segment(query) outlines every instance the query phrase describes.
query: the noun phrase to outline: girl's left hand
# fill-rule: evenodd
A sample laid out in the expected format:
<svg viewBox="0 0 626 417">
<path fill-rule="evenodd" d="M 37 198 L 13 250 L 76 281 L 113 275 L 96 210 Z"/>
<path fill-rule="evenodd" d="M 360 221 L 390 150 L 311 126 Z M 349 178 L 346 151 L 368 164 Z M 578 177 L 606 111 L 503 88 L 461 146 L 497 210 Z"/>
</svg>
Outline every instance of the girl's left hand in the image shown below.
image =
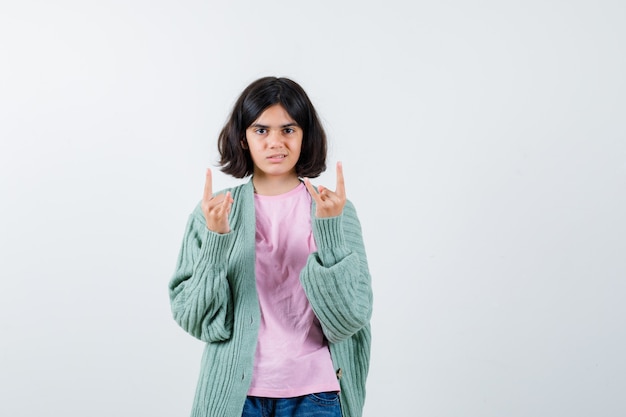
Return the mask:
<svg viewBox="0 0 626 417">
<path fill-rule="evenodd" d="M 323 186 L 318 186 L 317 192 L 310 182 L 309 178 L 303 178 L 308 191 L 316 203 L 316 217 L 321 218 L 339 216 L 342 212 L 346 202 L 345 186 L 344 182 L 343 171 L 341 162 L 337 162 L 337 180 L 336 191 L 333 191 Z"/>
</svg>

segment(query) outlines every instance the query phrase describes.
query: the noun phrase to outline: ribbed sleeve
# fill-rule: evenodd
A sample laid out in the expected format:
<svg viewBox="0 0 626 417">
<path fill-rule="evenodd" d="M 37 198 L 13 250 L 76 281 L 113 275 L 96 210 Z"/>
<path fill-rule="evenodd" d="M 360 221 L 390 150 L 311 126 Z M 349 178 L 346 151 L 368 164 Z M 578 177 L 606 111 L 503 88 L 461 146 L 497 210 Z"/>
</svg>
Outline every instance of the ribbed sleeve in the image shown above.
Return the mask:
<svg viewBox="0 0 626 417">
<path fill-rule="evenodd" d="M 173 316 L 175 320 L 182 328 L 195 337 L 206 342 L 224 341 L 230 337 L 232 329 L 232 302 L 228 282 L 226 278 L 227 268 L 227 258 L 225 252 L 230 245 L 231 235 L 220 235 L 208 230 L 205 224 L 194 215 L 191 214 L 173 278 L 170 282 L 170 299 Z"/>
<path fill-rule="evenodd" d="M 316 253 L 309 257 L 308 261 L 300 276 L 303 287 L 328 340 L 335 343 L 349 338 L 369 322 L 372 311 L 372 296 L 370 278 L 359 222 L 352 204 L 348 202 L 342 215 L 338 217 L 313 220 L 313 230 L 318 249 Z"/>
</svg>

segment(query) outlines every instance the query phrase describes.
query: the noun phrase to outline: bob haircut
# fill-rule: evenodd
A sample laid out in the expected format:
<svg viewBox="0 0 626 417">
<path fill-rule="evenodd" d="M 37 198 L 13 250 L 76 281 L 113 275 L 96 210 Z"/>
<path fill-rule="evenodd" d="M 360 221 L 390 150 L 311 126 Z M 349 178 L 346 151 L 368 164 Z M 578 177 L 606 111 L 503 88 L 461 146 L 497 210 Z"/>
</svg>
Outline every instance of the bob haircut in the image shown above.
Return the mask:
<svg viewBox="0 0 626 417">
<path fill-rule="evenodd" d="M 295 167 L 297 176 L 314 178 L 319 176 L 326 168 L 327 144 L 326 134 L 320 122 L 316 111 L 307 94 L 299 84 L 287 78 L 263 77 L 251 83 L 241 94 L 235 104 L 231 114 L 219 136 L 218 143 L 221 171 L 231 175 L 236 178 L 243 178 L 253 174 L 254 166 L 250 153 L 246 145 L 246 129 L 269 107 L 276 104 L 280 104 L 302 129 L 303 135 L 301 153 Z"/>
</svg>

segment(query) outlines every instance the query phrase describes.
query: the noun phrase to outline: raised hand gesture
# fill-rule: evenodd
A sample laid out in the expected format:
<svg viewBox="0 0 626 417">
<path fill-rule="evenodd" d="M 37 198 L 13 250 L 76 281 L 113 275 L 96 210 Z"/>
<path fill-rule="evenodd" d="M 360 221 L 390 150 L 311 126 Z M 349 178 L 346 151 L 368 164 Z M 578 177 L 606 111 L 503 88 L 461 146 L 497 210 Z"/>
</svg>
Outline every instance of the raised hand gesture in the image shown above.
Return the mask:
<svg viewBox="0 0 626 417">
<path fill-rule="evenodd" d="M 317 192 L 311 184 L 308 178 L 304 178 L 305 186 L 316 203 L 316 217 L 321 218 L 339 216 L 342 212 L 346 202 L 346 197 L 345 188 L 342 165 L 341 162 L 337 162 L 337 180 L 336 189 L 334 192 L 326 187 L 319 185 Z"/>
<path fill-rule="evenodd" d="M 219 194 L 213 197 L 212 190 L 212 174 L 210 169 L 207 169 L 204 191 L 201 207 L 206 221 L 207 228 L 212 231 L 220 234 L 224 234 L 230 232 L 230 228 L 228 218 L 232 205 L 234 201 L 230 192 L 223 194 Z"/>
</svg>

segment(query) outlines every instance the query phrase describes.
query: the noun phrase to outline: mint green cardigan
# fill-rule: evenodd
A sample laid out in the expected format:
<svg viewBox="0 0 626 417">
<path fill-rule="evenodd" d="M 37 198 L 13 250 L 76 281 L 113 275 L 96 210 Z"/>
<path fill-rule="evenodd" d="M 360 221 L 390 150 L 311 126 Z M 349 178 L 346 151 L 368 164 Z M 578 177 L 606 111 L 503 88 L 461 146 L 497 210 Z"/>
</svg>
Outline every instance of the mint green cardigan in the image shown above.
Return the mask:
<svg viewBox="0 0 626 417">
<path fill-rule="evenodd" d="M 171 307 L 174 319 L 185 331 L 206 343 L 201 362 L 201 369 L 192 410 L 191 417 L 240 417 L 251 380 L 260 318 L 255 279 L 255 216 L 253 187 L 251 181 L 230 189 L 234 202 L 229 218 L 231 233 L 219 234 L 209 231 L 199 204 L 189 217 L 175 272 L 169 284 Z M 332 358 L 339 380 L 341 389 L 340 398 L 343 417 L 360 417 L 363 409 L 370 355 L 372 299 L 371 280 L 359 222 L 354 206 L 348 200 L 341 216 L 329 218 L 316 218 L 314 202 L 312 208 L 312 228 L 318 250 L 310 255 L 300 277 L 304 290 L 328 340 Z"/>
</svg>

